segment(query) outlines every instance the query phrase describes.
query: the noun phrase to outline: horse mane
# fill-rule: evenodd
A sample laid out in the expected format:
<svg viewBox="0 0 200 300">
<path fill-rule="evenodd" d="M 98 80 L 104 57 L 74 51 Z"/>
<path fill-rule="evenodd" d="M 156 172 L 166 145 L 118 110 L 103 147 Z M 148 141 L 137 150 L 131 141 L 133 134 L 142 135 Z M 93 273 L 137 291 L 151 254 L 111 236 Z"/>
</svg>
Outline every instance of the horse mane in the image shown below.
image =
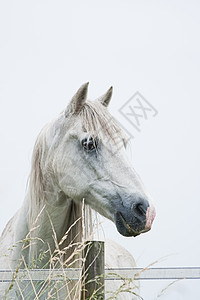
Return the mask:
<svg viewBox="0 0 200 300">
<path fill-rule="evenodd" d="M 34 147 L 31 164 L 31 171 L 29 177 L 28 184 L 30 195 L 31 209 L 29 212 L 29 223 L 32 225 L 35 221 L 35 220 L 42 209 L 42 205 L 44 205 L 44 180 L 42 170 L 42 166 L 41 166 L 44 155 L 45 147 L 44 143 L 45 141 L 44 136 L 45 135 L 41 132 L 37 138 Z"/>
</svg>

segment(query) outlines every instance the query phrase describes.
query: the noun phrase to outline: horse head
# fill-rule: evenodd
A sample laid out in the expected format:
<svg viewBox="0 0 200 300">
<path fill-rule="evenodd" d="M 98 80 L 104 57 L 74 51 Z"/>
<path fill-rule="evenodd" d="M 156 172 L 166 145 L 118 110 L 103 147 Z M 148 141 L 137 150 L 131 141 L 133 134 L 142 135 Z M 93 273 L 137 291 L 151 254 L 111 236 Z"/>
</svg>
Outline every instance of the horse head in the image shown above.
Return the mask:
<svg viewBox="0 0 200 300">
<path fill-rule="evenodd" d="M 155 216 L 155 210 L 151 202 L 150 197 L 145 191 L 144 187 L 141 180 L 131 165 L 127 157 L 126 151 L 126 137 L 117 121 L 109 114 L 107 107 L 112 97 L 112 87 L 102 96 L 94 101 L 87 100 L 88 83 L 81 86 L 55 124 L 54 131 L 54 138 L 56 146 L 53 152 L 52 158 L 53 170 L 60 189 L 64 194 L 79 204 L 84 197 L 86 203 L 99 213 L 114 222 L 120 234 L 127 236 L 136 236 L 150 229 Z"/>
</svg>

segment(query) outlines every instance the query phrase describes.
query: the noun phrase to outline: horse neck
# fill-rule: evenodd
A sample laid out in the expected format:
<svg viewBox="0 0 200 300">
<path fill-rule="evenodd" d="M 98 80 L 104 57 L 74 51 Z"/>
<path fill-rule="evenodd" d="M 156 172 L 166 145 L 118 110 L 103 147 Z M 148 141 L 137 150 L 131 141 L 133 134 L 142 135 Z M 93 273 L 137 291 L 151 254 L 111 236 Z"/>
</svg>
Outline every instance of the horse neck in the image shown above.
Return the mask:
<svg viewBox="0 0 200 300">
<path fill-rule="evenodd" d="M 66 196 L 62 195 L 60 200 L 58 195 L 53 194 L 53 198 L 50 192 L 48 196 L 41 202 L 37 210 L 34 205 L 30 208 L 35 211 L 30 212 L 31 218 L 35 217 L 32 221 L 30 225 L 31 236 L 31 240 L 29 256 L 29 263 L 43 252 L 47 251 L 46 258 L 42 264 L 47 263 L 52 256 L 56 255 L 60 259 L 65 260 L 69 258 L 72 254 L 78 244 L 82 242 L 82 208 L 81 204 L 77 204 L 71 199 Z M 63 248 L 66 251 L 62 252 Z M 56 203 L 53 205 L 53 201 Z M 48 194 L 46 191 L 45 194 Z"/>
</svg>

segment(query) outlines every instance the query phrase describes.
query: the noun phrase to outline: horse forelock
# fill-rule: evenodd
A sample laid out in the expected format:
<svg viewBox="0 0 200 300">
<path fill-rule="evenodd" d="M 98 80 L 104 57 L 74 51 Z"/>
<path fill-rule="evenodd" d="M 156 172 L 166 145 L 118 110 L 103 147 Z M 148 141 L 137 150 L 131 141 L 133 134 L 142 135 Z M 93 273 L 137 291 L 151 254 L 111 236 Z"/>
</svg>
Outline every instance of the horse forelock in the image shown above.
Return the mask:
<svg viewBox="0 0 200 300">
<path fill-rule="evenodd" d="M 116 143 L 119 142 L 119 139 L 123 140 L 123 142 L 126 146 L 127 140 L 127 138 L 119 123 L 111 115 L 108 111 L 106 107 L 102 105 L 99 101 L 87 101 L 83 106 L 83 107 L 79 115 L 81 119 L 83 127 L 86 132 L 93 137 L 97 137 L 104 142 L 104 138 L 106 141 L 110 139 Z"/>
</svg>

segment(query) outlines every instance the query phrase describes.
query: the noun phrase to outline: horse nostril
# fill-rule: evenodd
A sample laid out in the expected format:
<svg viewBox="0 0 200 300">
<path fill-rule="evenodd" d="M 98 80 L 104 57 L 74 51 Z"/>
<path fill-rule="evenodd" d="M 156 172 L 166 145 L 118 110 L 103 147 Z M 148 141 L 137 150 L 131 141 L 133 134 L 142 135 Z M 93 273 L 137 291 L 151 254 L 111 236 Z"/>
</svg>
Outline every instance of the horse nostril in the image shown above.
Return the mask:
<svg viewBox="0 0 200 300">
<path fill-rule="evenodd" d="M 136 211 L 139 215 L 146 215 L 147 209 L 149 205 L 147 201 L 148 200 L 143 200 L 143 199 L 141 200 L 135 204 L 135 207 L 134 207 Z"/>
</svg>

